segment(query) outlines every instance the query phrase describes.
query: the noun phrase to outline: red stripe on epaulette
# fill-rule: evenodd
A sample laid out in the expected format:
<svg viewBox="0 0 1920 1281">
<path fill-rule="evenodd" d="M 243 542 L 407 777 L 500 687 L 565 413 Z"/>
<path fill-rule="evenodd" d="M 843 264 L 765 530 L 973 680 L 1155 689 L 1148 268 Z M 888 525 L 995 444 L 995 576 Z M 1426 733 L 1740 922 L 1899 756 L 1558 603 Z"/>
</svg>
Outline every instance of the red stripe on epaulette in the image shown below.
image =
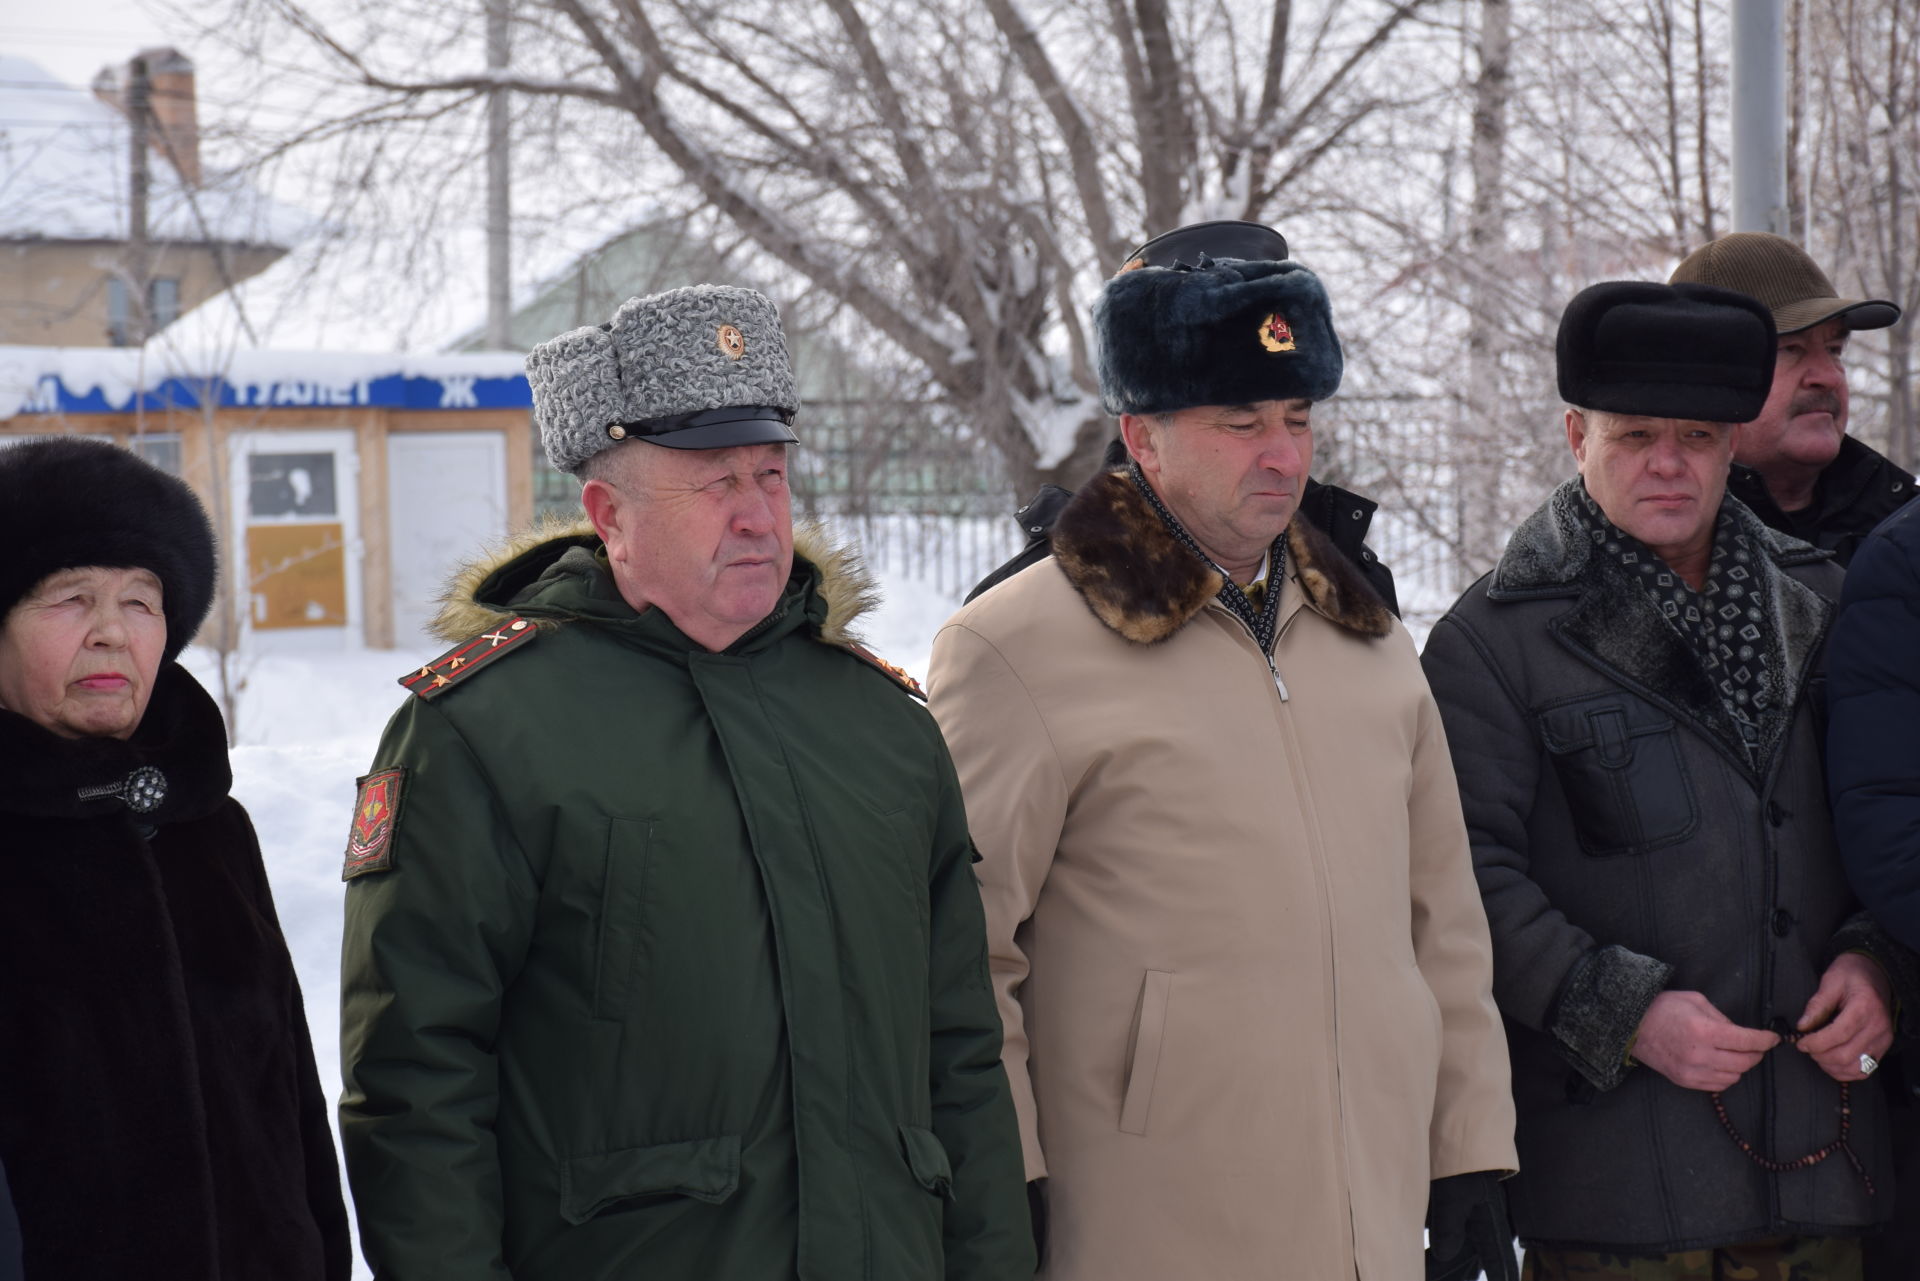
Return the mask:
<svg viewBox="0 0 1920 1281">
<path fill-rule="evenodd" d="M 537 627 L 526 619 L 517 617 L 508 620 L 495 629 L 463 642 L 422 667 L 398 680 L 402 686 L 423 699 L 432 699 L 507 652 L 521 647 L 535 635 Z"/>
<path fill-rule="evenodd" d="M 915 678 L 904 669 L 883 659 L 858 643 L 846 642 L 843 647 L 852 654 L 888 676 L 914 697 L 923 702 L 927 701 L 927 696 Z"/>
</svg>

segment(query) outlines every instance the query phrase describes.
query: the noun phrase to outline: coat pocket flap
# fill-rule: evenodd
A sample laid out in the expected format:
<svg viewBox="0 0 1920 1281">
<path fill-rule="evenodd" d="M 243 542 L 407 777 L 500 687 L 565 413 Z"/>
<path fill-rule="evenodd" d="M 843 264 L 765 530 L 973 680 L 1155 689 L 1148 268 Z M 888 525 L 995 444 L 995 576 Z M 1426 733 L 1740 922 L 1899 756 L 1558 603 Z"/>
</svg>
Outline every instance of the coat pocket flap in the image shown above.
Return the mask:
<svg viewBox="0 0 1920 1281">
<path fill-rule="evenodd" d="M 1562 755 L 1586 749 L 1595 749 L 1607 765 L 1617 768 L 1632 754 L 1625 750 L 1629 740 L 1674 729 L 1673 718 L 1637 699 L 1606 695 L 1599 698 L 1588 698 L 1544 709 L 1538 715 L 1538 723 L 1544 744 L 1553 754 Z"/>
<path fill-rule="evenodd" d="M 919 1126 L 901 1125 L 899 1132 L 906 1160 L 916 1181 L 928 1191 L 946 1197 L 951 1197 L 952 1170 L 949 1158 L 943 1144 L 931 1130 Z"/>
<path fill-rule="evenodd" d="M 561 1164 L 560 1208 L 563 1218 L 577 1226 L 619 1202 L 642 1197 L 676 1195 L 716 1204 L 726 1200 L 738 1189 L 741 1140 L 736 1136 L 718 1137 L 572 1156 Z"/>
</svg>

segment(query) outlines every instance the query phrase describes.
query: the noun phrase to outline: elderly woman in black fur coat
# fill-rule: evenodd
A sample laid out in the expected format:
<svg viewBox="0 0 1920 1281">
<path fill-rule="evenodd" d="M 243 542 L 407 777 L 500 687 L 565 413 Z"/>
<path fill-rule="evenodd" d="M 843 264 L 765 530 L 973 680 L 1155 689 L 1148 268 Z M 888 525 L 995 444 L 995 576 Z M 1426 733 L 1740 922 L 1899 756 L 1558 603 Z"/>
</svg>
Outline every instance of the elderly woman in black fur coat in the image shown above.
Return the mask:
<svg viewBox="0 0 1920 1281">
<path fill-rule="evenodd" d="M 350 1275 L 350 1250 L 336 1162 L 292 962 L 277 922 L 257 841 L 243 808 L 228 795 L 231 779 L 222 720 L 208 694 L 173 660 L 207 614 L 216 575 L 212 529 L 185 485 L 112 445 L 61 437 L 0 450 L 0 827 L 0 1152 L 19 1222 L 27 1280 L 333 1281 Z"/>
</svg>

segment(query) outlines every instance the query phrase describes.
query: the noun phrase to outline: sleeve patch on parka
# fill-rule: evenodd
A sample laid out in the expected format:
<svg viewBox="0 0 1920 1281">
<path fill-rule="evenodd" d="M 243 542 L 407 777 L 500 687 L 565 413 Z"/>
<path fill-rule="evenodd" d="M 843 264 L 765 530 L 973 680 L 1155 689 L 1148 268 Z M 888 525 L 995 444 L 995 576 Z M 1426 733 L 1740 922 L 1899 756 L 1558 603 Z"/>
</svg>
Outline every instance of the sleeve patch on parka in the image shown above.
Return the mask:
<svg viewBox="0 0 1920 1281">
<path fill-rule="evenodd" d="M 526 619 L 515 617 L 504 622 L 494 630 L 464 641 L 418 669 L 400 678 L 397 682 L 423 700 L 430 700 L 469 677 L 507 652 L 525 647 L 539 629 Z"/>
<path fill-rule="evenodd" d="M 349 881 L 364 874 L 392 869 L 393 865 L 392 845 L 396 831 L 406 773 L 404 767 L 377 771 L 359 780 L 352 823 L 346 850 L 342 881 Z"/>
<path fill-rule="evenodd" d="M 927 697 L 918 682 L 907 670 L 880 657 L 864 646 L 848 640 L 842 647 L 859 659 L 885 674 L 908 693 L 923 702 L 927 701 Z"/>
</svg>

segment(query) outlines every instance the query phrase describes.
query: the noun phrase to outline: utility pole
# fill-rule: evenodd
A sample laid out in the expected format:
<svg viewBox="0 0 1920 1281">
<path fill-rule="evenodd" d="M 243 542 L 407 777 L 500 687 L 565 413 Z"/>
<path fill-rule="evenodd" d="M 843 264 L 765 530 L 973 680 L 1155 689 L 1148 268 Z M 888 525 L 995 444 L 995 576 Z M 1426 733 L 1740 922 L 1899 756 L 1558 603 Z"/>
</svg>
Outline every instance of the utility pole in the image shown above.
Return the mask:
<svg viewBox="0 0 1920 1281">
<path fill-rule="evenodd" d="M 129 329 L 127 335 L 129 345 L 143 345 L 150 334 L 147 301 L 148 281 L 151 275 L 151 251 L 148 232 L 148 210 L 150 175 L 149 136 L 151 87 L 145 57 L 136 57 L 129 64 L 130 78 L 128 105 L 131 125 L 130 186 L 128 243 L 125 261 Z"/>
<path fill-rule="evenodd" d="M 1739 0 L 1731 6 L 1732 32 L 1733 230 L 1787 234 L 1785 53 L 1784 0 Z"/>
<path fill-rule="evenodd" d="M 1511 90 L 1511 0 L 1481 0 L 1477 38 L 1479 69 L 1474 85 L 1470 163 L 1473 194 L 1468 226 L 1468 397 L 1463 408 L 1468 419 L 1454 435 L 1456 499 L 1460 542 L 1454 565 L 1455 587 L 1462 591 L 1496 561 L 1505 524 L 1501 503 L 1506 425 L 1501 415 L 1502 350 L 1506 343 L 1505 261 L 1507 234 L 1504 164 Z"/>
<path fill-rule="evenodd" d="M 510 156 L 509 93 L 497 86 L 488 94 L 487 205 L 488 287 L 486 342 L 493 349 L 508 349 L 511 345 L 510 241 Z M 505 72 L 509 63 L 509 0 L 487 0 L 487 66 L 496 76 Z"/>
</svg>

